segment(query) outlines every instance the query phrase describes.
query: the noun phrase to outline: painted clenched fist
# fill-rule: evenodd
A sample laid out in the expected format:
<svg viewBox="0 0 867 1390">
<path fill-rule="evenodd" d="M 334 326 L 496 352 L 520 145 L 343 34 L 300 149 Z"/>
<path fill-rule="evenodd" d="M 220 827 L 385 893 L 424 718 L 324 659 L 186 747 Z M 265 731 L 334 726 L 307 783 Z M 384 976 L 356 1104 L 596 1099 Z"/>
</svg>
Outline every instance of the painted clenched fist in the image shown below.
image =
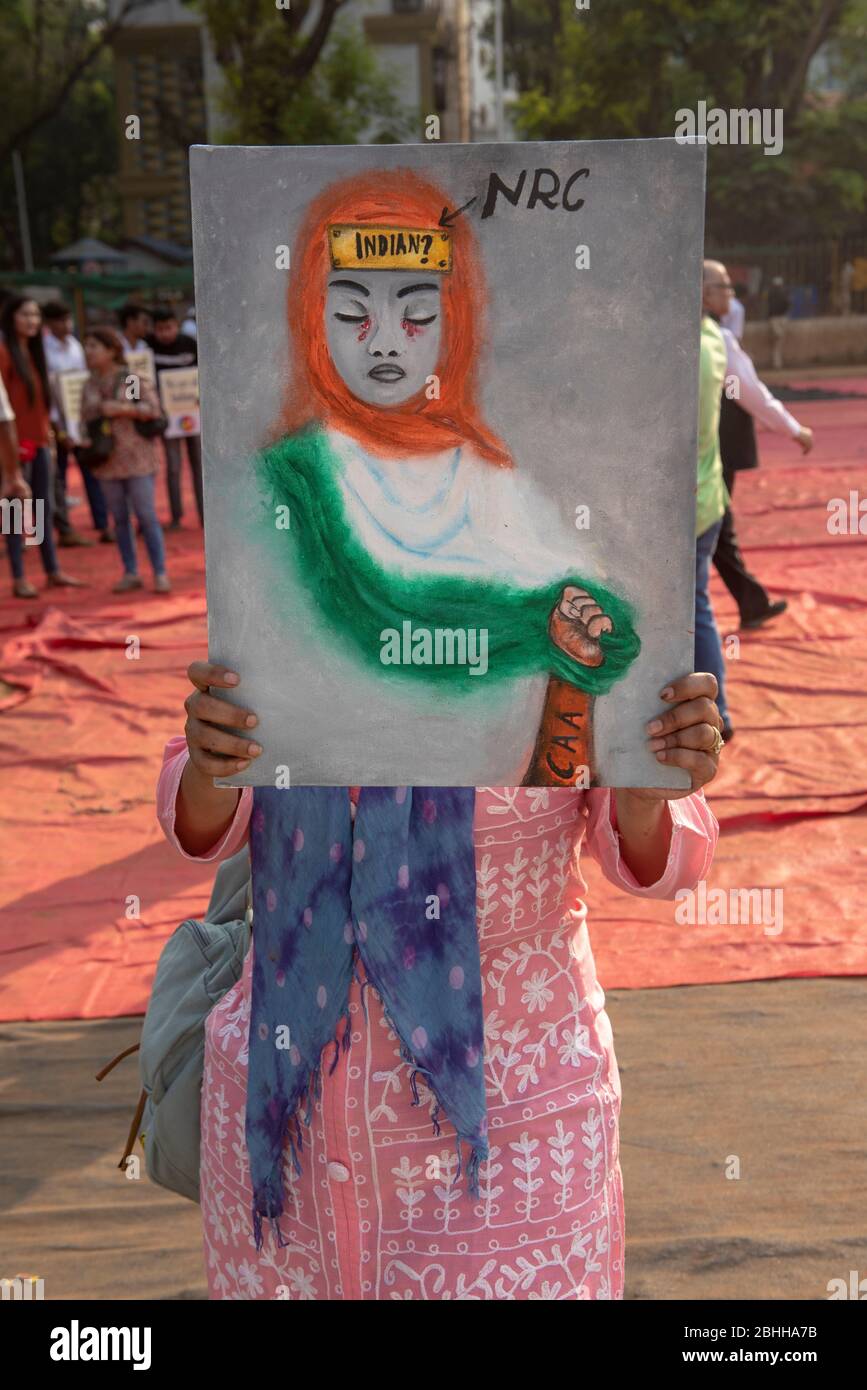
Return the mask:
<svg viewBox="0 0 867 1390">
<path fill-rule="evenodd" d="M 565 586 L 549 620 L 549 634 L 553 642 L 568 655 L 585 666 L 594 667 L 601 665 L 604 659 L 600 639 L 603 633 L 613 631 L 613 623 L 588 592 L 575 586 Z"/>
</svg>

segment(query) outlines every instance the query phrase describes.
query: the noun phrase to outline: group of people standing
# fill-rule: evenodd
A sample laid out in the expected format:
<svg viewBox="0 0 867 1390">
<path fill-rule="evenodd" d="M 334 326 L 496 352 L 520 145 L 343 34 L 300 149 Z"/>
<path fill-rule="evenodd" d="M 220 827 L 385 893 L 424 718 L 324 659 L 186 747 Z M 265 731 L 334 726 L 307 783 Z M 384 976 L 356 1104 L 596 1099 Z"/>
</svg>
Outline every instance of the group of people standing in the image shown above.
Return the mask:
<svg viewBox="0 0 867 1390">
<path fill-rule="evenodd" d="M 737 472 L 758 467 L 755 421 L 792 439 L 806 455 L 813 446 L 812 430 L 801 425 L 758 378 L 753 362 L 739 341 L 743 331 L 743 313 L 731 314 L 736 290 L 723 263 L 706 259 L 703 268 L 699 404 L 699 445 L 696 530 L 696 669 L 713 672 L 718 682 L 717 702 L 723 722 L 723 737 L 727 742 L 734 734 L 726 693 L 725 666 L 722 645 L 708 591 L 711 561 L 737 603 L 741 630 L 758 628 L 787 610 L 786 600 L 773 601 L 759 580 L 749 572 L 739 548 L 731 504 Z"/>
<path fill-rule="evenodd" d="M 80 404 L 83 429 L 111 431 L 111 453 L 96 466 L 80 468 L 92 520 L 99 541 L 117 544 L 124 571 L 112 591 L 121 593 L 141 587 L 133 522 L 135 518 L 152 566 L 155 592 L 169 592 L 163 530 L 156 513 L 155 486 L 163 446 L 166 458 L 171 530 L 181 529 L 183 511 L 181 487 L 182 443 L 186 447 L 201 525 L 203 517 L 201 450 L 198 437 L 160 440 L 159 431 L 144 423 L 162 420 L 163 412 L 156 387 L 129 366 L 127 354 L 148 349 L 156 371 L 197 365 L 195 322 L 191 317 L 181 325 L 173 308 L 161 306 L 151 311 L 130 303 L 119 312 L 120 332 L 108 324 L 87 329 L 82 343 L 74 336 L 71 310 L 59 300 L 42 306 L 28 296 L 6 295 L 0 311 L 0 496 L 38 507 L 39 524 L 34 536 L 49 587 L 84 587 L 84 581 L 62 570 L 56 547 L 88 546 L 96 542 L 75 529 L 69 518 L 66 486 L 68 463 L 75 446 L 68 434 L 54 386 L 59 373 L 88 370 Z M 38 590 L 25 574 L 25 539 L 22 526 L 4 526 L 15 597 L 38 598 Z M 136 390 L 129 390 L 130 375 L 135 377 Z"/>
</svg>

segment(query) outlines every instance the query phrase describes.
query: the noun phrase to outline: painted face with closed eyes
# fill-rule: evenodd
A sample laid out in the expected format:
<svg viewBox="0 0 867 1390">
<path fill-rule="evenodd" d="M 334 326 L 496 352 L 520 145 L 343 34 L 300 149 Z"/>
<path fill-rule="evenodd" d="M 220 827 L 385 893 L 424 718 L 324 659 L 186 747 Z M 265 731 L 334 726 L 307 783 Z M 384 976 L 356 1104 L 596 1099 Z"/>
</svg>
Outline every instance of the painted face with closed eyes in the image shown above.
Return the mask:
<svg viewBox="0 0 867 1390">
<path fill-rule="evenodd" d="M 425 388 L 428 378 L 436 372 L 441 342 L 440 276 L 419 271 L 410 272 L 383 270 L 368 272 L 353 270 L 330 273 L 325 307 L 327 343 L 334 366 L 353 395 L 365 403 L 386 407 L 404 404 Z"/>
</svg>

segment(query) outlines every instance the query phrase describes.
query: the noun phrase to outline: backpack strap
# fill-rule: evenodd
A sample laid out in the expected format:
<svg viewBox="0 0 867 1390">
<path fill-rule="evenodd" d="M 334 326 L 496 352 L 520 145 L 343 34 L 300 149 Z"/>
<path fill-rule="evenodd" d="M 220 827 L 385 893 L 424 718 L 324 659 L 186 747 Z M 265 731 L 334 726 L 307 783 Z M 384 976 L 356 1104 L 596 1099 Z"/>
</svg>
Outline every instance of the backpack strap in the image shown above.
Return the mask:
<svg viewBox="0 0 867 1390">
<path fill-rule="evenodd" d="M 121 1170 L 125 1170 L 126 1161 L 133 1151 L 146 1104 L 147 1096 L 146 1091 L 142 1089 L 133 1119 L 131 1123 L 124 1151 L 118 1166 Z M 126 1048 L 102 1068 L 96 1075 L 96 1080 L 101 1082 L 114 1068 L 117 1064 L 140 1049 L 140 1042 Z"/>
<path fill-rule="evenodd" d="M 142 1089 L 134 1116 L 131 1124 L 123 1154 L 118 1166 L 120 1170 L 125 1170 L 126 1161 L 133 1151 L 146 1104 L 147 1096 L 146 1090 Z"/>
<path fill-rule="evenodd" d="M 123 1050 L 97 1073 L 95 1079 L 98 1081 L 102 1081 L 118 1063 L 136 1051 L 140 1049 L 140 1043 L 136 1043 Z"/>
</svg>

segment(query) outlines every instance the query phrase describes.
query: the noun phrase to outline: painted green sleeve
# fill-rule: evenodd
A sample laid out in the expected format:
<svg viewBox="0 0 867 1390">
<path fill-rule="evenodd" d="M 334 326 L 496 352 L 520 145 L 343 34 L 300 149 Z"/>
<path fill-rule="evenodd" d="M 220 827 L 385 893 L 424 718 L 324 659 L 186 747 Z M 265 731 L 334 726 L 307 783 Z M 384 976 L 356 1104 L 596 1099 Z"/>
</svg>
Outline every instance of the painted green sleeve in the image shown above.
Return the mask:
<svg viewBox="0 0 867 1390">
<path fill-rule="evenodd" d="M 594 695 L 604 694 L 624 675 L 640 650 L 633 613 L 624 600 L 595 581 L 573 572 L 537 589 L 513 585 L 505 578 L 403 572 L 383 567 L 362 544 L 348 523 L 335 473 L 337 465 L 324 432 L 311 428 L 261 451 L 255 463 L 263 500 L 262 526 L 284 569 L 287 599 L 299 583 L 309 592 L 331 631 L 345 645 L 351 646 L 365 664 L 382 672 L 380 657 L 384 629 L 398 629 L 405 620 L 429 629 L 488 630 L 488 679 L 494 681 L 548 673 Z M 603 663 L 595 668 L 580 665 L 554 644 L 548 634 L 549 619 L 565 583 L 585 588 L 613 622 L 613 631 L 601 636 Z M 471 690 L 487 682 L 472 679 L 465 665 L 405 665 L 386 668 L 401 678 Z M 292 526 L 282 530 L 275 526 L 276 506 L 288 507 Z"/>
</svg>

